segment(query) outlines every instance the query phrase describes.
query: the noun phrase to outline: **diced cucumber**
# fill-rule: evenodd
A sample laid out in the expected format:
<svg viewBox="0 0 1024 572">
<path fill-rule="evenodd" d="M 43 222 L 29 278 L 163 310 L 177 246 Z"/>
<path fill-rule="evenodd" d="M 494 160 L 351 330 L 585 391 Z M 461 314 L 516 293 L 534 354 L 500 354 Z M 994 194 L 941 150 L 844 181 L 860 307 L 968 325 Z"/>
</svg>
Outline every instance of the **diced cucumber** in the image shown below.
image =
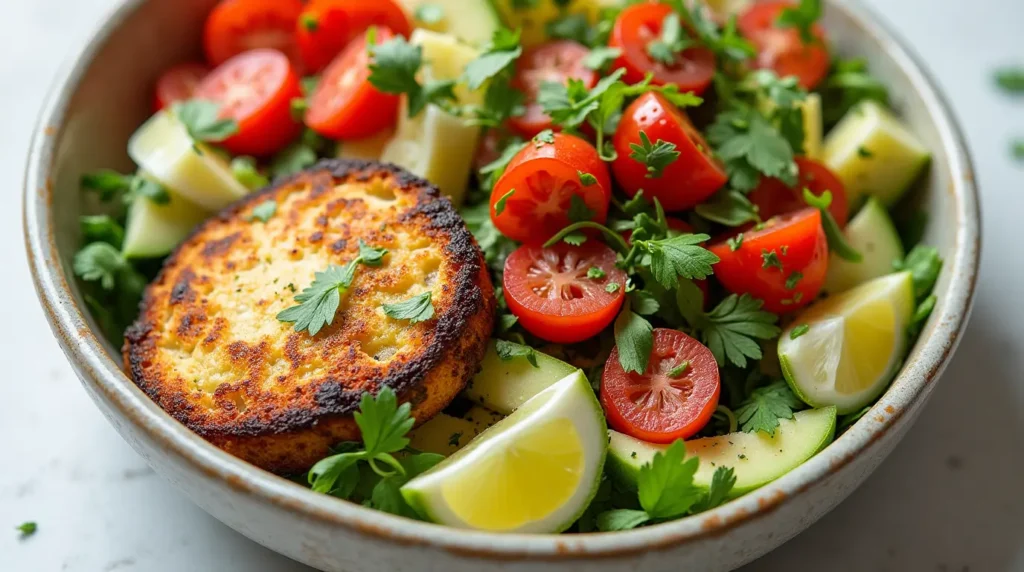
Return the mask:
<svg viewBox="0 0 1024 572">
<path fill-rule="evenodd" d="M 523 45 L 529 47 L 548 41 L 547 24 L 567 14 L 585 14 L 593 22 L 602 8 L 624 5 L 625 0 L 535 0 L 528 2 L 518 2 L 514 0 L 491 0 L 505 25 L 512 29 L 521 29 L 522 33 L 521 37 Z"/>
<path fill-rule="evenodd" d="M 417 27 L 450 34 L 463 41 L 478 46 L 482 46 L 488 43 L 497 29 L 501 26 L 501 22 L 493 6 L 486 0 L 401 0 L 401 3 Z M 418 15 L 435 11 L 441 16 L 439 20 L 431 22 L 421 20 Z"/>
<path fill-rule="evenodd" d="M 699 466 L 694 478 L 694 484 L 705 490 L 709 488 L 715 470 L 719 467 L 730 467 L 734 469 L 736 481 L 729 498 L 736 497 L 758 488 L 780 477 L 799 466 L 830 443 L 834 436 L 837 415 L 834 406 L 797 412 L 792 420 L 781 419 L 773 437 L 759 432 L 752 433 L 738 432 L 720 436 L 696 439 L 686 442 L 687 455 L 699 457 Z M 666 446 L 645 442 L 610 429 L 609 453 L 606 465 L 612 477 L 625 486 L 635 491 L 640 468 L 651 461 L 656 453 L 664 450 Z"/>
<path fill-rule="evenodd" d="M 930 152 L 899 120 L 877 102 L 865 101 L 852 109 L 826 137 L 823 152 L 823 161 L 843 182 L 851 204 L 856 204 L 865 195 L 876 197 L 882 204 L 888 207 L 896 203 L 919 176 L 930 160 Z"/>
<path fill-rule="evenodd" d="M 432 182 L 458 207 L 463 201 L 481 129 L 430 105 L 415 117 L 409 118 L 404 97 L 396 134 L 384 149 L 382 160 L 396 164 Z M 420 29 L 413 33 L 410 42 L 422 46 L 424 59 L 427 63 L 423 72 L 427 79 L 454 79 L 460 76 L 468 63 L 477 57 L 480 51 L 462 43 L 452 36 Z M 464 85 L 458 85 L 455 91 L 460 104 L 482 104 L 483 90 L 471 91 Z"/>
<path fill-rule="evenodd" d="M 356 139 L 341 141 L 337 141 L 337 157 L 347 159 L 380 160 L 383 154 L 384 149 L 394 136 L 394 131 L 391 129 L 386 129 L 375 134 L 361 139 Z"/>
<path fill-rule="evenodd" d="M 869 198 L 865 205 L 847 225 L 844 232 L 847 242 L 864 256 L 860 263 L 850 262 L 832 252 L 830 257 L 825 285 L 826 292 L 835 293 L 842 292 L 860 284 L 893 272 L 893 263 L 898 260 L 902 260 L 905 254 L 900 237 L 885 207 L 876 198 Z"/>
<path fill-rule="evenodd" d="M 503 416 L 480 406 L 474 406 L 461 417 L 456 417 L 441 413 L 410 433 L 410 444 L 413 448 L 423 451 L 441 454 L 448 456 L 466 445 L 474 438 L 487 428 L 501 420 Z"/>
<path fill-rule="evenodd" d="M 234 178 L 230 164 L 219 152 L 193 140 L 179 120 L 169 111 L 160 111 L 145 123 L 131 137 L 128 144 L 128 153 L 138 166 L 164 185 L 189 201 L 208 210 L 217 211 L 247 194 L 249 190 Z"/>
<path fill-rule="evenodd" d="M 496 343 L 492 340 L 481 364 L 481 370 L 468 384 L 463 394 L 469 399 L 501 414 L 509 414 L 532 397 L 577 369 L 569 364 L 548 355 L 539 352 L 535 352 L 538 367 L 534 367 L 526 357 L 516 357 L 506 361 L 499 357 L 496 350 Z"/>
<path fill-rule="evenodd" d="M 823 137 L 823 126 L 821 96 L 815 93 L 809 93 L 803 102 L 797 104 L 802 111 L 804 130 L 803 155 L 813 159 L 819 159 L 822 153 Z M 761 96 L 758 102 L 758 106 L 763 114 L 770 115 L 776 108 L 776 102 L 766 96 Z"/>
<path fill-rule="evenodd" d="M 169 203 L 159 204 L 143 197 L 136 197 L 129 208 L 122 251 L 126 258 L 147 258 L 160 257 L 168 254 L 183 240 L 189 235 L 193 228 L 209 216 L 209 212 L 202 208 L 189 202 L 171 192 Z M 152 177 L 141 172 L 139 176 Z"/>
</svg>

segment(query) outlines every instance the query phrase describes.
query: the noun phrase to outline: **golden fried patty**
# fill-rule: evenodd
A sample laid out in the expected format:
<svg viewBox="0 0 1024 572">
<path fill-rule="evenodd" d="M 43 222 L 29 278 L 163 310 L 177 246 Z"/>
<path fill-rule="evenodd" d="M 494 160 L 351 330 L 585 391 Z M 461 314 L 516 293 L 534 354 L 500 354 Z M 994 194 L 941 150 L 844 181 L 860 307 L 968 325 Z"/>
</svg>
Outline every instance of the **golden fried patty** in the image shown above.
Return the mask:
<svg viewBox="0 0 1024 572">
<path fill-rule="evenodd" d="M 361 161 L 326 161 L 242 200 L 200 226 L 166 262 L 155 282 L 146 291 L 138 320 L 127 332 L 123 355 L 133 381 L 167 412 L 218 447 L 268 470 L 283 473 L 305 471 L 340 441 L 359 439 L 353 415 L 362 394 L 390 387 L 412 405 L 412 415 L 422 423 L 447 405 L 479 367 L 493 323 L 495 296 L 480 250 L 452 205 L 432 185 L 393 166 Z M 332 323 L 313 336 L 275 318 L 330 264 L 345 265 L 357 257 L 359 240 L 389 251 L 380 267 L 359 265 Z M 432 319 L 412 325 L 386 316 L 381 306 L 403 301 L 430 289 L 435 313 Z M 277 211 L 265 224 L 252 216 L 254 207 L 275 200 Z"/>
</svg>

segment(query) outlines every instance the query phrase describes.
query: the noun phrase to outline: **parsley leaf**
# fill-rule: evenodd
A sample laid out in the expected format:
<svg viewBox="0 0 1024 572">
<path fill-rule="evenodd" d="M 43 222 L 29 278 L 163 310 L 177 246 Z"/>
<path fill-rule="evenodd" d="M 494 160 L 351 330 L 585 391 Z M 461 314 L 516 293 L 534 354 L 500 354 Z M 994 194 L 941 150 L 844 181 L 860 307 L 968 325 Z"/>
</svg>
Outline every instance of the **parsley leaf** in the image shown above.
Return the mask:
<svg viewBox="0 0 1024 572">
<path fill-rule="evenodd" d="M 520 32 L 499 28 L 495 32 L 490 43 L 480 56 L 470 62 L 465 68 L 462 79 L 471 90 L 476 90 L 489 80 L 503 71 L 522 55 L 523 51 L 520 42 Z"/>
<path fill-rule="evenodd" d="M 712 480 L 708 492 L 694 506 L 692 512 L 697 513 L 706 511 L 721 505 L 727 499 L 733 488 L 736 482 L 736 478 L 733 467 L 718 466 L 712 476 Z"/>
<path fill-rule="evenodd" d="M 773 436 L 779 424 L 779 419 L 792 419 L 794 411 L 802 408 L 802 403 L 793 393 L 785 381 L 777 381 L 769 385 L 754 390 L 748 398 L 735 412 L 741 428 L 745 433 L 760 432 Z"/>
<path fill-rule="evenodd" d="M 249 218 L 250 221 L 259 220 L 264 223 L 265 223 L 276 214 L 278 206 L 275 200 L 267 200 L 254 207 Z"/>
<path fill-rule="evenodd" d="M 774 267 L 779 269 L 780 271 L 783 270 L 783 266 L 777 254 L 774 249 L 770 251 L 762 248 L 762 269 L 768 269 Z"/>
<path fill-rule="evenodd" d="M 448 103 L 456 99 L 453 80 L 432 80 L 421 86 L 415 75 L 423 64 L 422 46 L 409 44 L 402 36 L 396 36 L 381 44 L 371 45 L 369 49 L 373 62 L 369 65 L 370 72 L 369 81 L 379 90 L 385 93 L 406 94 L 408 99 L 408 117 L 415 117 L 429 104 L 435 104 L 447 110 Z"/>
<path fill-rule="evenodd" d="M 499 339 L 495 340 L 496 348 L 496 353 L 502 361 L 510 361 L 516 358 L 523 357 L 535 368 L 539 368 L 536 350 L 529 346 Z"/>
<path fill-rule="evenodd" d="M 365 265 L 375 267 L 380 266 L 383 261 L 383 257 L 388 253 L 388 249 L 372 247 L 360 239 L 358 243 L 358 259 Z"/>
<path fill-rule="evenodd" d="M 318 158 L 316 151 L 310 146 L 301 141 L 297 141 L 289 145 L 275 155 L 271 160 L 269 168 L 272 175 L 276 177 L 291 175 L 299 172 L 306 168 L 315 164 Z"/>
<path fill-rule="evenodd" d="M 866 60 L 859 58 L 839 59 L 834 61 L 829 75 L 821 87 L 823 120 L 827 127 L 836 123 L 861 101 L 872 100 L 885 104 L 889 99 L 887 86 L 868 73 Z"/>
<path fill-rule="evenodd" d="M 240 156 L 232 159 L 231 164 L 232 174 L 237 181 L 250 190 L 255 190 L 263 187 L 269 185 L 269 180 L 259 172 L 254 158 L 246 156 Z"/>
<path fill-rule="evenodd" d="M 504 212 L 508 199 L 512 197 L 515 193 L 515 189 L 510 189 L 509 191 L 500 197 L 498 201 L 495 202 L 494 211 L 495 215 L 500 215 Z"/>
<path fill-rule="evenodd" d="M 172 111 L 185 127 L 190 137 L 197 141 L 220 142 L 238 132 L 238 124 L 233 118 L 220 118 L 221 105 L 214 101 L 195 99 L 174 103 L 172 107 Z"/>
<path fill-rule="evenodd" d="M 383 305 L 384 313 L 389 317 L 399 320 L 408 320 L 410 324 L 414 324 L 432 319 L 435 313 L 432 303 L 432 291 L 426 291 L 420 294 L 400 303 Z"/>
<path fill-rule="evenodd" d="M 817 41 L 813 27 L 820 18 L 822 13 L 821 0 L 800 0 L 799 6 L 784 8 L 779 15 L 775 25 L 781 28 L 797 28 L 803 43 L 808 45 Z"/>
<path fill-rule="evenodd" d="M 135 178 L 133 175 L 124 175 L 109 169 L 101 169 L 96 171 L 84 174 L 80 177 L 80 184 L 84 189 L 96 192 L 102 202 L 110 202 L 128 192 Z"/>
<path fill-rule="evenodd" d="M 793 328 L 790 334 L 790 339 L 795 340 L 807 333 L 811 327 L 807 324 L 803 323 L 798 325 Z"/>
<path fill-rule="evenodd" d="M 930 316 L 937 302 L 937 298 L 933 293 L 918 304 L 912 317 L 911 322 L 907 329 L 909 337 L 913 339 L 919 334 L 924 325 L 924 323 Z"/>
<path fill-rule="evenodd" d="M 697 332 L 701 341 L 709 347 L 720 366 L 725 366 L 727 362 L 742 368 L 746 366 L 747 359 L 758 360 L 762 358 L 762 351 L 756 340 L 767 340 L 777 337 L 781 330 L 775 324 L 778 319 L 776 315 L 761 309 L 763 302 L 746 294 L 739 296 L 732 294 L 724 299 L 710 312 L 705 314 L 698 311 L 691 300 L 683 300 L 677 295 L 681 311 Z"/>
<path fill-rule="evenodd" d="M 1005 92 L 1009 94 L 1020 95 L 1024 94 L 1024 67 L 1005 67 L 996 71 L 995 78 L 997 85 Z"/>
<path fill-rule="evenodd" d="M 643 316 L 648 316 L 656 314 L 660 308 L 660 304 L 654 294 L 645 290 L 633 290 L 629 295 L 632 307 L 635 312 Z"/>
<path fill-rule="evenodd" d="M 571 223 L 579 222 L 592 220 L 596 213 L 593 209 L 589 208 L 583 198 L 575 194 L 570 197 L 570 206 L 567 215 Z"/>
<path fill-rule="evenodd" d="M 741 226 L 749 222 L 754 222 L 759 220 L 757 208 L 744 194 L 738 191 L 726 188 L 719 191 L 708 200 L 696 206 L 695 210 L 698 215 L 710 221 L 732 227 Z"/>
<path fill-rule="evenodd" d="M 902 261 L 898 261 L 894 265 L 895 271 L 910 271 L 912 275 L 915 297 L 919 300 L 929 295 L 932 291 L 942 269 L 943 261 L 936 248 L 917 244 Z"/>
<path fill-rule="evenodd" d="M 672 289 L 677 286 L 679 277 L 690 279 L 703 279 L 713 273 L 712 266 L 718 262 L 720 258 L 699 244 L 711 238 L 705 234 L 682 234 L 659 240 L 633 240 L 633 248 L 647 253 L 642 261 L 648 263 L 655 279 L 665 288 Z"/>
<path fill-rule="evenodd" d="M 488 201 L 484 201 L 475 205 L 463 208 L 460 212 L 466 223 L 467 227 L 476 239 L 479 246 L 483 252 L 486 263 L 497 271 L 501 271 L 504 267 L 504 259 L 517 247 L 516 243 L 498 231 L 494 225 L 490 213 L 490 206 Z"/>
<path fill-rule="evenodd" d="M 532 140 L 535 147 L 540 148 L 547 144 L 554 144 L 555 141 L 554 132 L 552 129 L 545 129 L 538 133 Z"/>
<path fill-rule="evenodd" d="M 603 278 L 607 275 L 605 271 L 598 267 L 590 267 L 587 272 L 587 278 L 594 280 L 598 280 Z"/>
<path fill-rule="evenodd" d="M 22 538 L 28 537 L 36 533 L 38 529 L 37 523 L 33 521 L 28 521 L 23 523 L 16 528 L 21 534 Z"/>
<path fill-rule="evenodd" d="M 609 532 L 627 530 L 635 528 L 650 521 L 650 517 L 644 510 L 624 509 L 614 509 L 600 513 L 597 517 L 597 529 L 604 532 Z"/>
<path fill-rule="evenodd" d="M 641 144 L 630 143 L 631 153 L 630 158 L 645 165 L 647 170 L 646 178 L 660 178 L 663 174 L 665 168 L 679 158 L 680 152 L 676 150 L 676 145 L 660 139 L 653 145 L 644 130 L 639 132 Z"/>
<path fill-rule="evenodd" d="M 829 210 L 832 200 L 832 193 L 827 190 L 820 195 L 816 196 L 808 189 L 804 187 L 803 194 L 804 201 L 810 206 L 818 209 L 821 214 L 821 222 L 827 238 L 829 249 L 845 260 L 856 263 L 863 261 L 863 255 L 851 246 L 846 240 L 845 236 Z"/>
<path fill-rule="evenodd" d="M 413 426 L 415 421 L 410 415 L 411 406 L 407 402 L 398 407 L 396 394 L 389 388 L 384 388 L 375 399 L 368 393 L 364 393 L 361 399 L 359 410 L 354 414 L 367 454 L 374 456 L 400 451 L 410 443 L 406 435 Z"/>
<path fill-rule="evenodd" d="M 653 348 L 653 328 L 649 322 L 638 314 L 632 311 L 629 299 L 628 298 L 621 312 L 614 323 L 614 335 L 620 364 L 625 372 L 645 373 Z"/>
<path fill-rule="evenodd" d="M 75 254 L 73 264 L 75 274 L 85 281 L 90 282 L 94 281 L 99 283 L 104 290 L 113 290 L 121 274 L 125 272 L 133 272 L 132 267 L 115 246 L 105 242 L 94 242 L 87 245 Z"/>
<path fill-rule="evenodd" d="M 792 146 L 764 117 L 752 109 L 738 109 L 718 114 L 714 123 L 707 129 L 708 140 L 724 163 L 733 188 L 742 191 L 752 190 L 759 182 L 759 175 L 780 179 L 788 185 L 795 185 L 797 172 Z"/>
<path fill-rule="evenodd" d="M 638 494 L 641 506 L 652 519 L 672 519 L 685 515 L 700 498 L 702 492 L 692 483 L 699 464 L 699 459 L 695 456 L 684 460 L 686 449 L 682 440 L 676 440 L 662 452 L 656 453 L 651 462 L 641 467 L 638 476 Z"/>
<path fill-rule="evenodd" d="M 690 3 L 683 0 L 667 0 L 665 3 L 670 5 L 682 18 L 687 28 L 693 31 L 699 44 L 704 46 L 713 51 L 718 58 L 725 62 L 740 63 L 754 56 L 756 51 L 752 44 L 738 33 L 735 15 L 731 16 L 722 28 L 712 19 L 710 12 L 703 3 Z"/>
<path fill-rule="evenodd" d="M 581 171 L 578 171 L 578 176 L 581 184 L 585 186 L 589 186 L 596 185 L 598 181 L 596 177 L 593 174 Z"/>
<path fill-rule="evenodd" d="M 600 70 L 611 63 L 616 59 L 622 55 L 622 50 L 618 48 L 603 46 L 598 46 L 593 48 L 583 61 L 583 65 L 589 69 L 596 70 Z"/>
<path fill-rule="evenodd" d="M 661 35 L 647 44 L 646 49 L 648 55 L 653 59 L 667 66 L 676 65 L 678 55 L 693 44 L 684 34 L 679 15 L 675 13 L 670 13 L 663 19 L 661 31 Z"/>
<path fill-rule="evenodd" d="M 83 237 L 86 243 L 98 242 L 107 243 L 117 248 L 122 246 L 125 231 L 122 225 L 108 215 L 88 215 L 80 217 L 80 224 Z"/>
</svg>

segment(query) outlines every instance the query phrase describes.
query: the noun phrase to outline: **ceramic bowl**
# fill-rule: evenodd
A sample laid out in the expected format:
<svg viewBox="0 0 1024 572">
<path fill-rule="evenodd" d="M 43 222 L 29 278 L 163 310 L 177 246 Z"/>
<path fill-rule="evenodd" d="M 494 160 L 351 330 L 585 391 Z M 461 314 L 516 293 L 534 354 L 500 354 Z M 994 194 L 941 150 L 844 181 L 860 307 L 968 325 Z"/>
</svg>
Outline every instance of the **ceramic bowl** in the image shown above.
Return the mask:
<svg viewBox="0 0 1024 572">
<path fill-rule="evenodd" d="M 948 105 L 915 57 L 865 8 L 849 2 L 829 2 L 824 22 L 840 54 L 865 56 L 873 71 L 891 87 L 897 109 L 934 154 L 930 173 L 916 194 L 931 216 L 925 240 L 940 249 L 946 261 L 937 289 L 938 304 L 898 378 L 866 416 L 817 456 L 770 485 L 704 514 L 623 533 L 549 536 L 493 534 L 463 531 L 399 518 L 313 492 L 227 455 L 190 432 L 155 405 L 125 376 L 117 350 L 101 338 L 73 280 L 71 258 L 79 245 L 78 218 L 87 208 L 78 187 L 79 174 L 98 167 L 131 168 L 125 153 L 126 138 L 151 112 L 151 87 L 159 72 L 174 63 L 198 56 L 203 18 L 215 0 L 126 0 L 107 18 L 64 68 L 44 106 L 28 158 L 24 200 L 25 239 L 36 288 L 56 337 L 91 397 L 118 431 L 155 470 L 219 520 L 266 547 L 323 570 L 356 572 L 372 570 L 462 572 L 503 571 L 726 570 L 759 557 L 806 528 L 844 499 L 882 462 L 918 416 L 963 333 L 971 304 L 979 258 L 979 204 L 969 157 Z"/>
</svg>

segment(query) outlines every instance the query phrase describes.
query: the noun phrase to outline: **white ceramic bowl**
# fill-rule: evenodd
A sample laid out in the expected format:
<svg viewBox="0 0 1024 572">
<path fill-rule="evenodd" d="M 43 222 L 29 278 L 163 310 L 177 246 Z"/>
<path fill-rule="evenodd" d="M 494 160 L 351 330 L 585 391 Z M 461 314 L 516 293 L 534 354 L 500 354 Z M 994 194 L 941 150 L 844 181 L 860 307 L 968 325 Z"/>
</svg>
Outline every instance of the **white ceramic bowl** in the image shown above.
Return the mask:
<svg viewBox="0 0 1024 572">
<path fill-rule="evenodd" d="M 79 242 L 77 218 L 85 208 L 77 185 L 80 173 L 99 167 L 131 167 L 124 150 L 127 137 L 150 112 L 150 89 L 160 69 L 198 54 L 203 18 L 215 0 L 125 0 L 68 63 L 47 99 L 31 147 L 26 173 L 24 211 L 27 248 L 37 290 L 55 335 L 89 393 L 113 425 L 150 465 L 210 514 L 262 545 L 320 569 L 334 571 L 409 570 L 448 572 L 565 570 L 726 570 L 764 554 L 807 527 L 839 503 L 876 468 L 914 422 L 954 350 L 968 318 L 980 253 L 978 200 L 968 153 L 947 104 L 915 58 L 865 9 L 850 2 L 829 2 L 824 23 L 840 54 L 866 56 L 873 71 L 891 87 L 897 109 L 934 154 L 931 170 L 917 197 L 931 214 L 925 241 L 939 248 L 947 261 L 937 288 L 938 305 L 897 380 L 867 415 L 820 454 L 774 483 L 714 510 L 677 521 L 620 533 L 552 536 L 502 535 L 463 531 L 391 516 L 311 491 L 227 455 L 190 432 L 149 400 L 123 373 L 118 351 L 100 338 L 72 278 L 71 260 Z"/>
</svg>

